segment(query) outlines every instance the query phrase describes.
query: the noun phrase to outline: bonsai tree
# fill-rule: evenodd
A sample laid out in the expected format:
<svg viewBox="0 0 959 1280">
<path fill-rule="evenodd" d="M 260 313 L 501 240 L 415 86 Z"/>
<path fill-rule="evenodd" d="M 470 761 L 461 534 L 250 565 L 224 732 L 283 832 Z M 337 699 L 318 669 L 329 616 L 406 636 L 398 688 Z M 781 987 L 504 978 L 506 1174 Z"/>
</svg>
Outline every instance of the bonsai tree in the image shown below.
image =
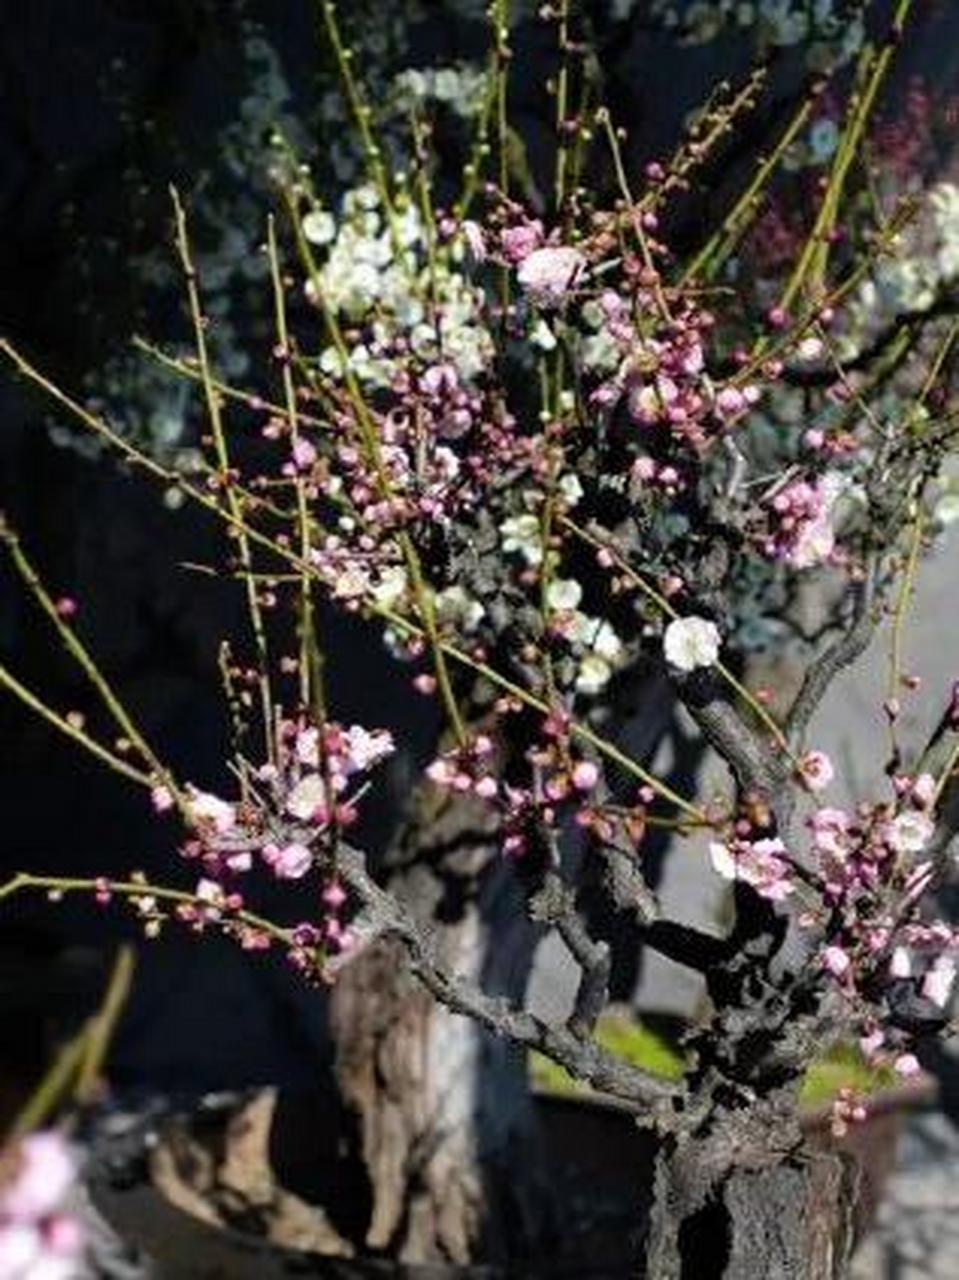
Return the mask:
<svg viewBox="0 0 959 1280">
<path fill-rule="evenodd" d="M 950 865 L 959 717 L 951 692 L 922 742 L 903 741 L 900 711 L 916 679 L 903 665 L 903 639 L 923 551 L 940 524 L 942 478 L 952 444 L 952 324 L 945 306 L 906 307 L 888 318 L 869 300 L 888 265 L 929 254 L 928 210 L 860 167 L 880 92 L 912 6 L 901 0 L 883 42 L 865 46 L 800 235 L 786 256 L 764 253 L 763 221 L 791 212 L 767 201 L 780 164 L 807 142 L 823 89 L 817 84 L 723 219 L 687 255 L 672 254 L 665 226 L 672 210 L 762 97 L 763 74 L 715 96 L 671 158 L 631 173 L 622 130 L 596 98 L 588 47 L 565 4 L 544 14 L 557 40 L 555 164 L 550 198 L 539 198 L 510 123 L 506 16 L 495 5 L 487 96 L 461 189 L 447 190 L 435 162 L 428 105 L 413 89 L 406 163 L 390 165 L 331 0 L 321 10 L 367 166 L 367 179 L 331 208 L 281 137 L 274 172 L 278 203 L 263 243 L 275 326 L 272 397 L 226 382 L 214 366 L 184 205 L 174 192 L 174 220 L 196 356 L 153 354 L 195 386 L 208 415 L 203 458 L 191 474 L 158 460 L 59 387 L 5 340 L 4 356 L 128 463 L 217 518 L 229 542 L 221 569 L 245 596 L 249 632 L 224 644 L 220 665 L 233 725 L 226 788 L 179 777 L 141 730 L 84 642 L 76 601 L 47 587 L 15 530 L 2 527 L 12 564 L 101 703 L 102 722 L 58 710 L 0 665 L 0 685 L 147 795 L 184 864 L 165 884 L 23 870 L 0 893 L 85 894 L 130 905 L 149 937 L 176 925 L 285 955 L 306 982 L 330 984 L 343 1101 L 356 1110 L 374 1197 L 366 1243 L 410 1257 L 495 1255 L 518 1245 L 496 1236 L 507 1219 L 535 1238 L 544 1190 L 534 1160 L 514 1160 L 530 1124 L 523 1058 L 533 1049 L 631 1111 L 659 1137 L 654 1200 L 641 1266 L 653 1277 L 770 1275 L 833 1276 L 849 1248 L 851 1188 L 840 1158 L 805 1147 L 796 1102 L 806 1069 L 825 1043 L 856 1039 L 868 1061 L 915 1074 L 917 1041 L 946 1027 L 956 934 L 933 910 Z M 389 656 L 443 720 L 438 746 L 398 820 L 401 833 L 384 865 L 372 865 L 356 824 L 398 743 L 390 727 L 342 723 L 330 692 L 330 665 L 350 660 L 324 643 L 330 610 L 344 610 L 380 631 Z M 683 1079 L 668 1082 L 605 1049 L 593 1033 L 609 996 L 610 948 L 584 915 L 578 889 L 596 867 L 612 907 L 633 917 L 644 944 L 704 977 L 709 1007 L 686 1037 Z M 807 738 L 816 708 L 884 625 L 890 636 L 886 792 L 850 810 L 827 802 L 836 768 Z M 630 688 L 663 682 L 729 771 L 723 794 L 694 794 L 658 774 L 621 740 Z M 677 856 L 705 856 L 733 896 L 730 930 L 710 933 L 664 915 L 643 864 L 650 832 L 668 832 Z M 547 929 L 557 932 L 581 974 L 569 1017 L 549 1022 L 522 1002 L 533 942 Z M 788 707 L 751 688 L 743 657 L 757 628 L 770 645 L 789 631 L 803 678 Z M 819 588 L 825 620 L 812 638 L 800 628 L 800 590 Z M 835 1104 L 837 1131 L 863 1116 L 865 1103 L 846 1093 Z M 268 876 L 295 890 L 281 907 L 263 885 Z M 940 302 L 952 278 L 946 262 L 932 290 Z"/>
</svg>

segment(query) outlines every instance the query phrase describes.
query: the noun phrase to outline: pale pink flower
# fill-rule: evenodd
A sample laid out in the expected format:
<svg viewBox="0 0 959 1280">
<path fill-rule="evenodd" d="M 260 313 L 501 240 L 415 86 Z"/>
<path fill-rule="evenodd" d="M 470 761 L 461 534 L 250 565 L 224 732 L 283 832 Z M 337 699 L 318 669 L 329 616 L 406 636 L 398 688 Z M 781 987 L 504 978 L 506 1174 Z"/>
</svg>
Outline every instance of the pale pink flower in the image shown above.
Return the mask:
<svg viewBox="0 0 959 1280">
<path fill-rule="evenodd" d="M 566 246 L 536 249 L 522 260 L 518 273 L 518 281 L 533 300 L 542 305 L 558 305 L 586 265 L 586 259 L 579 250 Z"/>
<path fill-rule="evenodd" d="M 292 444 L 292 454 L 294 463 L 297 469 L 302 471 L 309 470 L 315 464 L 318 455 L 315 446 L 309 441 L 301 437 L 297 437 Z"/>
<path fill-rule="evenodd" d="M 386 730 L 369 731 L 357 724 L 347 730 L 345 735 L 352 769 L 358 771 L 366 771 L 394 752 L 395 746 L 392 735 Z"/>
<path fill-rule="evenodd" d="M 581 760 L 574 766 L 572 777 L 574 787 L 581 791 L 589 791 L 599 782 L 600 772 L 596 764 L 591 761 Z"/>
<path fill-rule="evenodd" d="M 824 949 L 821 959 L 823 967 L 839 980 L 849 973 L 851 966 L 851 960 L 847 952 L 842 948 L 836 945 L 830 945 Z"/>
<path fill-rule="evenodd" d="M 898 979 L 906 979 L 912 976 L 912 962 L 908 951 L 903 947 L 899 946 L 894 949 L 890 960 L 889 971 L 891 976 Z"/>
<path fill-rule="evenodd" d="M 316 769 L 320 764 L 319 741 L 319 730 L 313 726 L 299 731 L 295 737 L 294 750 L 296 758 L 300 763 Z"/>
<path fill-rule="evenodd" d="M 934 823 L 924 812 L 908 810 L 898 814 L 891 822 L 884 826 L 883 837 L 890 848 L 899 853 L 919 853 L 926 846 L 934 831 Z"/>
<path fill-rule="evenodd" d="M 939 956 L 924 977 L 922 987 L 922 995 L 941 1008 L 945 1008 L 950 999 L 957 971 L 956 962 L 950 956 Z"/>
<path fill-rule="evenodd" d="M 847 856 L 847 837 L 851 821 L 849 815 L 843 810 L 833 807 L 822 807 L 814 812 L 807 821 L 813 835 L 813 844 L 820 853 L 842 862 Z"/>
<path fill-rule="evenodd" d="M 900 1054 L 893 1062 L 893 1067 L 897 1074 L 905 1078 L 913 1077 L 919 1073 L 921 1069 L 918 1059 L 912 1053 Z"/>
<path fill-rule="evenodd" d="M 156 813 L 164 813 L 169 811 L 175 804 L 174 797 L 170 789 L 166 786 L 161 784 L 153 787 L 150 794 L 152 805 Z"/>
<path fill-rule="evenodd" d="M 786 848 L 780 839 L 764 839 L 755 842 L 735 841 L 731 844 L 712 842 L 708 849 L 714 870 L 725 879 L 743 882 L 751 887 L 761 896 L 771 901 L 781 901 L 793 892 L 792 870 L 786 858 Z"/>
<path fill-rule="evenodd" d="M 504 255 L 511 264 L 517 265 L 539 248 L 543 241 L 543 229 L 541 221 L 535 220 L 503 230 L 501 239 Z"/>
<path fill-rule="evenodd" d="M 936 781 L 929 773 L 923 773 L 917 777 L 912 787 L 911 798 L 916 804 L 923 808 L 930 808 L 935 800 L 936 792 Z"/>
<path fill-rule="evenodd" d="M 44 1131 L 31 1134 L 20 1141 L 16 1149 L 16 1166 L 13 1181 L 0 1190 L 0 1213 L 10 1218 L 37 1220 L 48 1216 L 58 1208 L 76 1175 L 75 1164 L 62 1137 L 54 1132 Z"/>
<path fill-rule="evenodd" d="M 286 810 L 292 816 L 303 822 L 326 821 L 327 786 L 325 779 L 318 774 L 312 773 L 304 776 L 292 789 L 286 799 Z"/>
<path fill-rule="evenodd" d="M 313 859 L 310 849 L 300 842 L 293 842 L 280 848 L 271 847 L 270 854 L 265 847 L 262 853 L 278 879 L 300 879 L 311 869 Z"/>
<path fill-rule="evenodd" d="M 799 762 L 799 771 L 809 790 L 815 792 L 825 789 L 831 782 L 835 775 L 835 770 L 830 758 L 826 753 L 818 750 L 813 750 L 806 753 Z"/>
<path fill-rule="evenodd" d="M 866 1034 L 860 1037 L 859 1044 L 862 1052 L 867 1061 L 873 1059 L 881 1050 L 885 1042 L 885 1036 L 883 1031 L 878 1028 L 874 1028 Z"/>
<path fill-rule="evenodd" d="M 209 827 L 218 835 L 226 834 L 235 826 L 236 820 L 235 808 L 232 804 L 212 794 L 201 791 L 195 788 L 190 788 L 189 801 L 189 813 L 192 824 L 199 827 Z"/>
<path fill-rule="evenodd" d="M 206 915 L 211 919 L 218 919 L 220 913 L 219 909 L 224 903 L 224 893 L 220 884 L 207 878 L 202 878 L 198 881 L 195 891 L 195 898 L 204 905 Z"/>
<path fill-rule="evenodd" d="M 460 227 L 469 252 L 475 262 L 481 264 L 486 260 L 487 250 L 484 233 L 479 224 L 471 220 L 464 220 Z"/>
</svg>

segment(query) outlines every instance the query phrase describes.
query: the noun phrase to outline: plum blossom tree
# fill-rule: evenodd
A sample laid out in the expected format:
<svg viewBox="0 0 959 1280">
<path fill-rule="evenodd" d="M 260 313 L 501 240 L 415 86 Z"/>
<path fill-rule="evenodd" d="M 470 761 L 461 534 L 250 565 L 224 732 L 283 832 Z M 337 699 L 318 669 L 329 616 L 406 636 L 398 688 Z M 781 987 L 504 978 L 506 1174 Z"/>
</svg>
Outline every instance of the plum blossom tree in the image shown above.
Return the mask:
<svg viewBox="0 0 959 1280">
<path fill-rule="evenodd" d="M 0 895 L 42 891 L 129 903 L 149 936 L 175 924 L 284 954 L 307 982 L 331 983 L 343 1095 L 362 1117 L 360 1141 L 375 1186 L 367 1245 L 417 1258 L 495 1252 L 495 1196 L 475 1167 L 505 1170 L 529 1121 L 520 1089 L 525 1052 L 536 1050 L 631 1111 L 658 1136 L 655 1194 L 641 1262 L 650 1277 L 724 1276 L 835 1276 L 850 1248 L 850 1188 L 840 1159 L 804 1145 L 796 1101 L 804 1072 L 825 1042 L 853 1038 L 867 1059 L 913 1075 L 918 1041 L 946 1028 L 959 934 L 934 912 L 935 890 L 951 873 L 959 718 L 952 693 L 922 743 L 902 741 L 901 708 L 915 682 L 903 668 L 902 641 L 923 552 L 937 531 L 936 498 L 955 435 L 952 366 L 956 324 L 939 310 L 859 344 L 860 291 L 902 242 L 914 202 L 877 194 L 855 163 L 912 5 L 902 0 L 882 41 L 866 46 L 806 234 L 783 270 L 750 258 L 749 233 L 778 165 L 810 118 L 807 101 L 722 224 L 686 261 L 669 251 L 668 213 L 762 95 L 763 75 L 717 97 L 670 159 L 630 174 L 610 111 L 595 105 L 587 55 L 564 3 L 544 16 L 557 41 L 555 185 L 537 208 L 511 166 L 507 26 L 496 4 L 487 97 L 462 190 L 443 191 L 425 110 L 412 111 L 407 167 L 389 171 L 332 2 L 321 9 L 365 158 L 368 180 L 328 208 L 296 157 L 283 150 L 274 168 L 280 217 L 268 221 L 264 248 L 275 326 L 273 399 L 223 380 L 212 363 L 185 210 L 174 193 L 176 235 L 196 353 L 190 361 L 157 354 L 200 393 L 209 422 L 202 465 L 192 477 L 166 466 L 60 388 L 4 340 L 2 354 L 135 469 L 148 472 L 221 521 L 250 622 L 220 663 L 234 726 L 228 795 L 177 777 L 138 727 L 86 646 L 75 604 L 50 592 L 9 525 L 2 537 L 21 580 L 99 696 L 103 723 L 55 710 L 2 665 L 2 687 L 144 792 L 175 838 L 185 871 L 175 885 L 21 872 Z M 330 698 L 323 619 L 338 608 L 379 629 L 391 658 L 443 717 L 443 735 L 412 800 L 389 868 L 374 868 L 355 833 L 359 813 L 397 743 L 389 728 L 342 723 Z M 609 993 L 610 949 L 579 910 L 580 873 L 595 862 L 612 905 L 634 918 L 645 944 L 704 976 L 709 1006 L 685 1038 L 686 1074 L 672 1083 L 617 1058 L 593 1034 Z M 837 771 L 806 739 L 816 707 L 884 625 L 890 633 L 887 792 L 852 809 L 822 803 Z M 622 745 L 620 697 L 632 677 L 656 670 L 729 771 L 723 795 L 687 795 Z M 735 919 L 725 935 L 666 917 L 644 871 L 644 847 L 651 830 L 668 830 L 679 848 L 705 833 L 712 870 L 731 887 Z M 757 609 L 796 629 L 794 588 L 812 575 L 832 593 L 822 634 L 798 642 L 804 677 L 791 706 L 773 708 L 743 673 L 744 634 Z M 569 1017 L 549 1022 L 522 1002 L 532 941 L 554 929 L 580 970 Z M 255 908 L 264 878 L 296 883 L 296 918 L 274 919 Z M 505 1190 L 530 1234 L 543 1188 L 514 1165 Z M 485 1056 L 486 1091 L 456 1112 L 453 1082 Z M 404 1105 L 376 1090 L 376 1063 L 401 1064 Z M 836 1104 L 837 1131 L 857 1121 L 867 1104 L 844 1095 Z M 442 896 L 450 868 L 469 901 L 456 914 Z M 255 460 L 236 445 L 239 431 L 258 436 Z M 494 1117 L 495 1151 L 481 1149 Z"/>
</svg>

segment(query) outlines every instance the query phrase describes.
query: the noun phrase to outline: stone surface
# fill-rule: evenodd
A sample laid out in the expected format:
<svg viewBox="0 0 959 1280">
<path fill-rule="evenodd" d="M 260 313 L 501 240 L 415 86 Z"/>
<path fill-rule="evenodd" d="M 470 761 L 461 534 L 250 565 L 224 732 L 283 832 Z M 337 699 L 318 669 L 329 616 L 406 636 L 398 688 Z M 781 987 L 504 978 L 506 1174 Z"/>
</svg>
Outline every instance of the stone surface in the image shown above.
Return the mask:
<svg viewBox="0 0 959 1280">
<path fill-rule="evenodd" d="M 898 1168 L 888 1184 L 875 1228 L 860 1247 L 853 1262 L 849 1280 L 954 1280 L 959 1274 L 959 1130 L 939 1111 L 917 1114 L 909 1124 L 901 1144 Z"/>
</svg>

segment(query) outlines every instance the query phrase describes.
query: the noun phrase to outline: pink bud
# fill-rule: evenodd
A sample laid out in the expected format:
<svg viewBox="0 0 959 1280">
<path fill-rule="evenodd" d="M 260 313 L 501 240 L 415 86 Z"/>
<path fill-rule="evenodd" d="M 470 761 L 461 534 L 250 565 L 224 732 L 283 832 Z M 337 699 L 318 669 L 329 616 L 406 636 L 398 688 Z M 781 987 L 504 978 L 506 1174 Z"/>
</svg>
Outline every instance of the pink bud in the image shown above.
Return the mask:
<svg viewBox="0 0 959 1280">
<path fill-rule="evenodd" d="M 894 1061 L 893 1066 L 896 1073 L 905 1078 L 913 1077 L 919 1073 L 921 1069 L 919 1062 L 915 1055 L 910 1053 L 905 1053 L 898 1056 Z"/>
<path fill-rule="evenodd" d="M 596 764 L 591 761 L 582 760 L 575 765 L 572 775 L 573 785 L 579 790 L 585 792 L 591 790 L 598 782 L 600 773 Z"/>
<path fill-rule="evenodd" d="M 163 813 L 168 811 L 174 806 L 174 798 L 169 788 L 164 785 L 158 785 L 151 790 L 151 802 L 154 809 L 157 813 Z"/>
</svg>

